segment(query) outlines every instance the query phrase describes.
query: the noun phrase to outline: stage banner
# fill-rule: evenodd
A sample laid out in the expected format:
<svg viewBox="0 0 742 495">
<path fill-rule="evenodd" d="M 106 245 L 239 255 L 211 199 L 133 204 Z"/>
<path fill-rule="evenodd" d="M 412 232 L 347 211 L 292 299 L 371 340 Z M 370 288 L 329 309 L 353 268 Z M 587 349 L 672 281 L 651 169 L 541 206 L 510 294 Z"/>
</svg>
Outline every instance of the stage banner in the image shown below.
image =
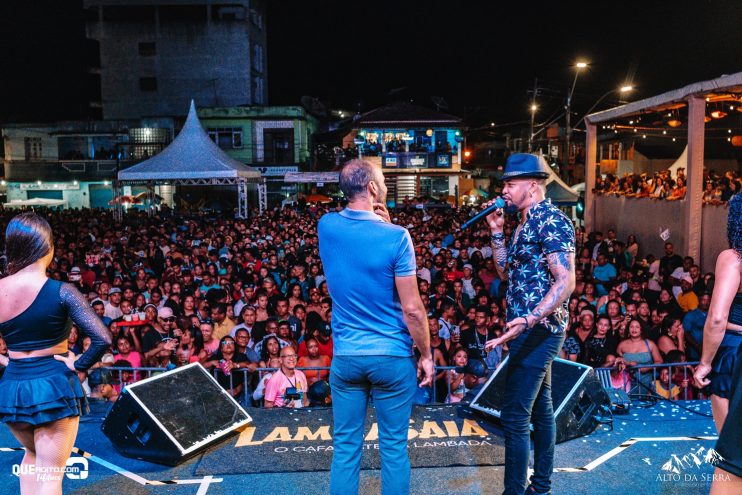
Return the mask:
<svg viewBox="0 0 742 495">
<path fill-rule="evenodd" d="M 197 468 L 197 475 L 311 471 L 324 471 L 330 468 L 333 450 L 332 410 L 328 408 L 309 408 L 296 410 L 250 409 L 253 421 L 226 445 L 204 454 Z M 485 419 L 471 415 L 466 408 L 453 405 L 438 406 L 418 406 L 414 408 L 408 431 L 408 445 L 412 467 L 426 467 L 502 465 L 504 461 L 504 442 L 494 433 L 495 427 Z M 364 434 L 362 469 L 380 469 L 378 429 L 374 408 L 368 409 Z"/>
</svg>

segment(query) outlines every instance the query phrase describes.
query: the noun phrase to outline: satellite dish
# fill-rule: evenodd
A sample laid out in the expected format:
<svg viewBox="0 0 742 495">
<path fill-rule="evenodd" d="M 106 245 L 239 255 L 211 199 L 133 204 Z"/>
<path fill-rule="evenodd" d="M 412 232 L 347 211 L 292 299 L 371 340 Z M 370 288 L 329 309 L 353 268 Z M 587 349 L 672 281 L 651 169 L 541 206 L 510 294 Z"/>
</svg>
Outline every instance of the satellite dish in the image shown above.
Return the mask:
<svg viewBox="0 0 742 495">
<path fill-rule="evenodd" d="M 432 103 L 433 102 L 436 106 L 436 107 L 439 112 L 441 108 L 445 109 L 449 108 L 447 103 L 443 97 L 435 96 L 431 96 Z"/>
<path fill-rule="evenodd" d="M 327 108 L 318 98 L 309 96 L 301 96 L 301 102 L 302 106 L 311 114 L 317 117 L 326 117 L 328 114 Z"/>
</svg>

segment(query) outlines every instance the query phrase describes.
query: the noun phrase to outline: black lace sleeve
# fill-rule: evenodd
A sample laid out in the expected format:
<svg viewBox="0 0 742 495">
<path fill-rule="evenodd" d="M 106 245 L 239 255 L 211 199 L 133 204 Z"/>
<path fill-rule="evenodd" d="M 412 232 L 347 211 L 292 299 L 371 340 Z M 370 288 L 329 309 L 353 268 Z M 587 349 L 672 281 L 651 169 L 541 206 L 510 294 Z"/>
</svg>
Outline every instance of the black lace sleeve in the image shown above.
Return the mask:
<svg viewBox="0 0 742 495">
<path fill-rule="evenodd" d="M 78 327 L 83 335 L 90 337 L 91 345 L 75 363 L 75 368 L 79 371 L 85 371 L 99 360 L 112 343 L 112 336 L 101 320 L 92 309 L 82 294 L 73 286 L 69 284 L 62 284 L 60 291 L 61 302 L 67 310 L 69 316 Z"/>
</svg>

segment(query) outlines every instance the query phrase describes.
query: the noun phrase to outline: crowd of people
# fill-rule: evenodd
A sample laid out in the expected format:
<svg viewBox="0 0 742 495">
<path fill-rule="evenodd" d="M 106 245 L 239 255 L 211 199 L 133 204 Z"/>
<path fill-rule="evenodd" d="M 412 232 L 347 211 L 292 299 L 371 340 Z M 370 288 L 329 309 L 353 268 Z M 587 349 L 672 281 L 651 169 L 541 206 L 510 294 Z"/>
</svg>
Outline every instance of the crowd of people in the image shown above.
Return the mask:
<svg viewBox="0 0 742 495">
<path fill-rule="evenodd" d="M 245 406 L 290 407 L 329 403 L 328 370 L 333 358 L 332 303 L 318 252 L 317 223 L 320 216 L 341 206 L 313 206 L 309 208 L 278 208 L 245 220 L 164 211 L 152 218 L 134 210 L 118 224 L 106 210 L 43 211 L 55 234 L 55 257 L 49 268 L 49 277 L 76 285 L 114 336 L 112 347 L 88 375 L 85 386 L 90 396 L 115 400 L 123 387 L 147 375 L 146 371 L 105 372 L 108 367 L 170 369 L 197 361 L 214 372 L 218 382 Z M 643 256 L 635 236 L 619 242 L 614 231 L 586 233 L 577 229 L 577 287 L 570 301 L 570 327 L 561 356 L 599 368 L 610 368 L 615 386 L 676 398 L 699 396 L 687 382 L 692 373 L 683 366 L 674 366 L 672 375 L 642 367 L 653 364 L 692 361 L 699 357 L 703 326 L 714 281 L 713 274 L 702 274 L 694 259 L 677 255 L 669 242 L 662 257 Z M 505 321 L 505 284 L 496 274 L 487 226 L 458 233 L 458 228 L 472 213 L 468 208 L 427 210 L 406 206 L 392 211 L 393 222 L 408 228 L 415 245 L 419 292 L 427 308 L 434 360 L 439 369 L 433 388 L 421 390 L 417 401 L 458 402 L 506 357 L 507 345 L 485 352 L 485 343 L 501 334 Z M 69 349 L 79 355 L 91 344 L 73 327 L 69 340 Z M 0 233 L 15 212 L 1 212 Z M 506 237 L 514 231 L 514 218 L 505 228 Z M 0 353 L 6 352 L 0 338 Z"/>
<path fill-rule="evenodd" d="M 684 168 L 680 167 L 673 176 L 670 170 L 664 170 L 651 175 L 646 173 L 636 174 L 625 174 L 621 177 L 611 174 L 596 178 L 595 190 L 596 194 L 643 198 L 672 201 L 685 199 L 687 179 Z M 702 200 L 704 204 L 713 204 L 717 205 L 726 203 L 736 194 L 742 190 L 742 178 L 736 172 L 730 171 L 720 174 L 713 171 L 704 170 L 704 188 Z"/>
</svg>

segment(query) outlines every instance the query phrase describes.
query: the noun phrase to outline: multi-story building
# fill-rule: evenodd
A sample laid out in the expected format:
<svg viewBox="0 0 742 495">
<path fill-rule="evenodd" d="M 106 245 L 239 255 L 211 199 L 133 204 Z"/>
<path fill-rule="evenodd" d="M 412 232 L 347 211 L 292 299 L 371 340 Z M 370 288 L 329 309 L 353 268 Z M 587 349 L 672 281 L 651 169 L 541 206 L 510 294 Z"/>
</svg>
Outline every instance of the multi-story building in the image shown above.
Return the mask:
<svg viewBox="0 0 742 495">
<path fill-rule="evenodd" d="M 1 131 L 4 147 L 4 157 L 3 162 L 5 173 L 2 184 L 6 189 L 7 201 L 41 198 L 66 201 L 69 207 L 88 207 L 99 208 L 108 207 L 112 197 L 112 181 L 116 179 L 118 170 L 155 154 L 163 149 L 172 138 L 174 127 L 173 119 L 163 119 L 104 121 L 75 121 L 41 124 L 5 124 Z"/>
<path fill-rule="evenodd" d="M 124 119 L 181 115 L 193 98 L 199 107 L 218 106 L 263 105 L 267 103 L 267 79 L 265 1 L 259 0 L 84 0 L 87 36 L 97 43 L 99 57 L 91 71 L 100 75 L 101 101 L 93 104 L 101 106 L 103 119 Z"/>
<path fill-rule="evenodd" d="M 367 112 L 354 122 L 353 139 L 360 156 L 381 166 L 387 179 L 389 201 L 399 203 L 406 198 L 423 195 L 442 200 L 458 197 L 467 188 L 474 187 L 468 172 L 462 169 L 463 122 L 460 118 L 416 105 L 401 102 L 392 104 Z"/>
<path fill-rule="evenodd" d="M 296 186 L 283 183 L 285 173 L 309 171 L 311 164 L 312 137 L 318 128 L 319 122 L 302 107 L 294 106 L 252 106 L 250 107 L 222 107 L 202 108 L 198 109 L 198 116 L 204 128 L 212 139 L 233 158 L 260 171 L 267 181 L 268 202 L 274 204 L 296 191 Z"/>
</svg>

